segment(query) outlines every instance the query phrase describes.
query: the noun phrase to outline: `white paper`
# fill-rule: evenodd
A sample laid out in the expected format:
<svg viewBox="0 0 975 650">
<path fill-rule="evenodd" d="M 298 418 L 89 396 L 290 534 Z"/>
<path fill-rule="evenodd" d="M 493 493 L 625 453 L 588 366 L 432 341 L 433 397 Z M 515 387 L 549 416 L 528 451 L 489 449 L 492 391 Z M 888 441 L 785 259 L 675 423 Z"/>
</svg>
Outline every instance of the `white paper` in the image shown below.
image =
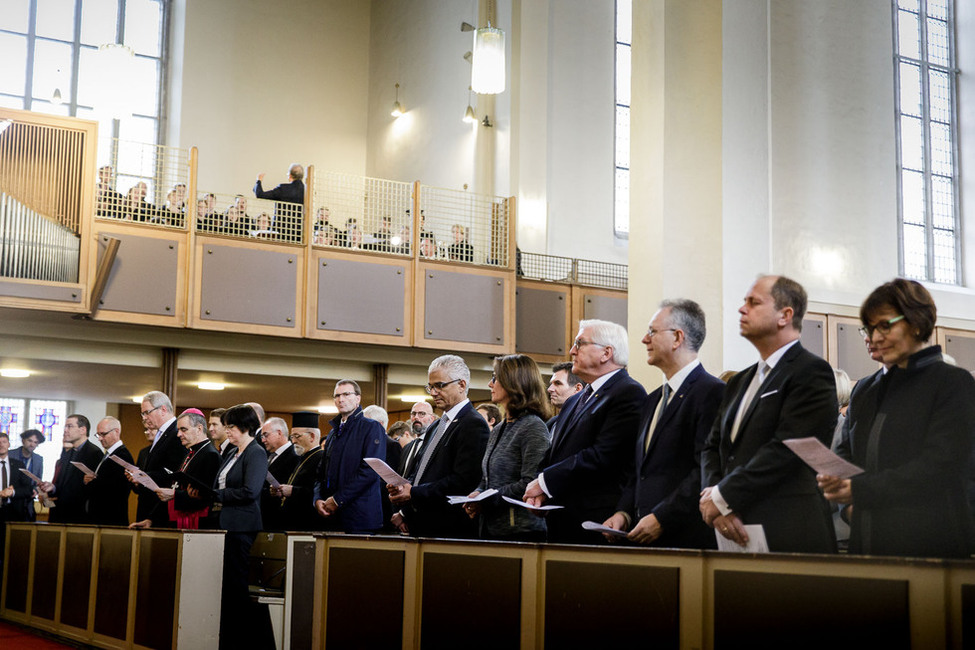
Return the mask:
<svg viewBox="0 0 975 650">
<path fill-rule="evenodd" d="M 136 466 L 121 459 L 116 455 L 109 455 L 109 459 L 124 467 L 132 476 L 134 480 L 154 493 L 161 488 L 144 472 Z"/>
<path fill-rule="evenodd" d="M 510 498 L 506 496 L 501 496 L 505 501 L 514 505 L 520 506 L 529 510 L 544 511 L 563 509 L 565 506 L 554 505 L 532 506 L 526 502 Z"/>
<path fill-rule="evenodd" d="M 744 547 L 726 538 L 719 532 L 715 529 L 715 534 L 719 551 L 739 553 L 769 553 L 766 537 L 762 525 L 745 525 L 744 528 L 749 539 L 748 543 Z"/>
<path fill-rule="evenodd" d="M 627 537 L 628 533 L 625 531 L 614 529 L 592 521 L 585 521 L 581 524 L 583 529 L 604 533 L 623 538 Z"/>
<path fill-rule="evenodd" d="M 266 480 L 272 488 L 278 489 L 282 486 L 279 481 L 272 475 L 270 471 L 268 471 L 266 476 Z"/>
<path fill-rule="evenodd" d="M 23 468 L 19 468 L 19 471 L 26 475 L 34 481 L 38 483 L 43 482 L 41 478 L 35 475 L 27 470 Z"/>
<path fill-rule="evenodd" d="M 462 503 L 477 502 L 483 500 L 497 494 L 498 490 L 491 488 L 485 490 L 476 496 L 477 497 L 470 498 L 466 496 L 449 496 L 447 497 L 449 505 L 464 504 Z"/>
<path fill-rule="evenodd" d="M 841 458 L 829 449 L 815 437 L 788 439 L 782 442 L 802 460 L 819 474 L 833 476 L 844 479 L 863 473 L 863 469 Z"/>
<path fill-rule="evenodd" d="M 401 476 L 383 461 L 377 458 L 365 458 L 363 459 L 387 484 L 396 486 L 408 484 L 407 480 Z"/>
<path fill-rule="evenodd" d="M 83 463 L 76 461 L 70 461 L 70 463 L 81 471 L 87 476 L 95 477 L 96 473 Z"/>
</svg>

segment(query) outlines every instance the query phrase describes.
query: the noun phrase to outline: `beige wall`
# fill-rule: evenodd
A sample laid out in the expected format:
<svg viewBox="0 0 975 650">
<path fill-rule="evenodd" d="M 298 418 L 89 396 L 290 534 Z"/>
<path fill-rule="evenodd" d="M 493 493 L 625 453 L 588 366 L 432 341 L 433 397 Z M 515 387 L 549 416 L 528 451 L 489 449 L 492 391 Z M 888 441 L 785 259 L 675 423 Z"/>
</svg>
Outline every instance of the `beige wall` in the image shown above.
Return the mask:
<svg viewBox="0 0 975 650">
<path fill-rule="evenodd" d="M 172 64 L 183 82 L 173 89 L 170 112 L 170 142 L 183 147 L 198 146 L 200 154 L 199 189 L 225 193 L 250 193 L 257 173 L 267 172 L 266 187 L 286 180 L 288 164 L 295 161 L 330 170 L 361 174 L 366 172 L 366 125 L 370 3 L 341 0 L 291 0 L 281 3 L 258 0 L 177 0 L 174 9 Z"/>
</svg>

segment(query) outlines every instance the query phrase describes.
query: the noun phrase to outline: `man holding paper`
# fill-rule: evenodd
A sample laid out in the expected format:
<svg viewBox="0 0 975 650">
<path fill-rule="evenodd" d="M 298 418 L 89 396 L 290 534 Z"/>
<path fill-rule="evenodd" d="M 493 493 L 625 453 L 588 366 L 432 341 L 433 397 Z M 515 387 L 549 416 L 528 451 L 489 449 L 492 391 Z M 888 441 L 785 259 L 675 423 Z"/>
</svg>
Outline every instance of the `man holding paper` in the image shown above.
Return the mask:
<svg viewBox="0 0 975 650">
<path fill-rule="evenodd" d="M 665 375 L 664 385 L 650 393 L 644 404 L 635 452 L 635 472 L 624 490 L 615 514 L 603 523 L 607 527 L 628 532 L 628 540 L 638 544 L 674 548 L 715 548 L 715 535 L 701 520 L 698 504 L 701 481 L 701 450 L 724 394 L 725 384 L 707 372 L 698 359 L 698 352 L 706 337 L 706 315 L 696 302 L 689 300 L 669 300 L 662 303 L 650 322 L 647 333 L 642 340 L 647 350 L 647 363 L 660 369 Z M 606 533 L 607 540 L 614 541 L 613 533 Z"/>
<path fill-rule="evenodd" d="M 728 539 L 742 546 L 749 540 L 743 525 L 762 525 L 770 552 L 835 553 L 836 545 L 829 508 L 817 488 L 815 473 L 782 443 L 789 438 L 815 437 L 828 446 L 834 431 L 838 410 L 833 371 L 826 361 L 805 350 L 799 342 L 807 301 L 805 290 L 798 283 L 782 276 L 762 276 L 750 287 L 740 311 L 740 332 L 759 352 L 761 361 L 736 375 L 729 384 L 702 453 L 702 486 L 700 509 L 704 522 Z"/>
<path fill-rule="evenodd" d="M 89 519 L 85 510 L 86 498 L 83 481 L 85 474 L 71 462 L 78 462 L 93 471 L 102 459 L 103 453 L 97 446 L 88 440 L 90 422 L 84 415 L 76 414 L 67 416 L 63 430 L 63 440 L 66 447 L 56 465 L 53 481 L 41 483 L 39 488 L 55 501 L 55 506 L 51 511 L 49 518 L 50 523 L 89 523 Z"/>
<path fill-rule="evenodd" d="M 131 489 L 122 466 L 110 460 L 110 456 L 116 456 L 129 463 L 133 463 L 133 457 L 121 441 L 121 423 L 115 417 L 107 416 L 96 425 L 96 436 L 105 452 L 94 469 L 94 474 L 84 476 L 86 499 L 86 509 L 90 523 L 100 525 L 127 526 L 129 522 L 128 515 L 128 505 Z"/>
<path fill-rule="evenodd" d="M 0 566 L 2 566 L 5 544 L 5 527 L 7 521 L 26 521 L 28 517 L 27 505 L 31 498 L 33 490 L 32 481 L 21 471 L 25 466 L 18 460 L 12 458 L 8 452 L 10 444 L 8 434 L 0 431 Z"/>
<path fill-rule="evenodd" d="M 299 459 L 294 446 L 289 439 L 289 435 L 287 423 L 279 417 L 272 417 L 267 420 L 262 428 L 262 439 L 268 452 L 269 473 L 279 484 L 287 482 L 297 466 Z M 261 501 L 261 511 L 264 531 L 283 531 L 285 528 L 281 513 L 282 505 L 280 497 L 272 495 L 271 490 L 272 486 L 268 480 L 262 490 Z"/>
</svg>

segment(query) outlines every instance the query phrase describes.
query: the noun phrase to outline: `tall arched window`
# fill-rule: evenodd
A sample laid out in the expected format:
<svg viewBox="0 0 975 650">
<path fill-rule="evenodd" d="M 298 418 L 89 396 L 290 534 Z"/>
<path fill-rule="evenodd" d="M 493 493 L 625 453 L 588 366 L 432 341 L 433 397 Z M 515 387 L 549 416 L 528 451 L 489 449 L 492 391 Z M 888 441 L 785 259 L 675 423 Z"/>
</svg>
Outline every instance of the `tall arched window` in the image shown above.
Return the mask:
<svg viewBox="0 0 975 650">
<path fill-rule="evenodd" d="M 959 222 L 956 80 L 953 0 L 893 0 L 895 53 L 895 100 L 898 159 L 900 238 L 900 271 L 905 277 L 942 283 L 959 284 L 962 277 Z"/>
</svg>

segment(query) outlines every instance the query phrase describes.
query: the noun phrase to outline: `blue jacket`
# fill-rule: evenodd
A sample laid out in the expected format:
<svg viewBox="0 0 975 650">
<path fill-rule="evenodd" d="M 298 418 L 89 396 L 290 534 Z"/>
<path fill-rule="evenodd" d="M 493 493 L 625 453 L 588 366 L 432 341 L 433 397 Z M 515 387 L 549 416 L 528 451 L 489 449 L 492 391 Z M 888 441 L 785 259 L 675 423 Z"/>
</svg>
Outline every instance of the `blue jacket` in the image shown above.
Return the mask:
<svg viewBox="0 0 975 650">
<path fill-rule="evenodd" d="M 378 476 L 362 459 L 369 457 L 385 460 L 385 446 L 386 434 L 381 424 L 362 415 L 362 409 L 358 406 L 343 425 L 339 416 L 331 421 L 332 430 L 327 439 L 324 457 L 319 465 L 318 476 L 314 490 L 314 502 L 332 497 L 338 505 L 338 510 L 326 520 L 326 528 L 350 533 L 377 531 L 383 526 L 382 492 L 383 487 Z"/>
<path fill-rule="evenodd" d="M 226 476 L 226 489 L 218 489 L 218 478 L 223 469 L 232 460 L 233 454 L 223 461 L 214 481 L 214 501 L 223 505 L 219 515 L 219 525 L 221 529 L 233 532 L 253 532 L 262 530 L 262 519 L 259 505 L 261 490 L 266 478 L 268 466 L 266 451 L 255 441 L 247 445 Z"/>
</svg>

